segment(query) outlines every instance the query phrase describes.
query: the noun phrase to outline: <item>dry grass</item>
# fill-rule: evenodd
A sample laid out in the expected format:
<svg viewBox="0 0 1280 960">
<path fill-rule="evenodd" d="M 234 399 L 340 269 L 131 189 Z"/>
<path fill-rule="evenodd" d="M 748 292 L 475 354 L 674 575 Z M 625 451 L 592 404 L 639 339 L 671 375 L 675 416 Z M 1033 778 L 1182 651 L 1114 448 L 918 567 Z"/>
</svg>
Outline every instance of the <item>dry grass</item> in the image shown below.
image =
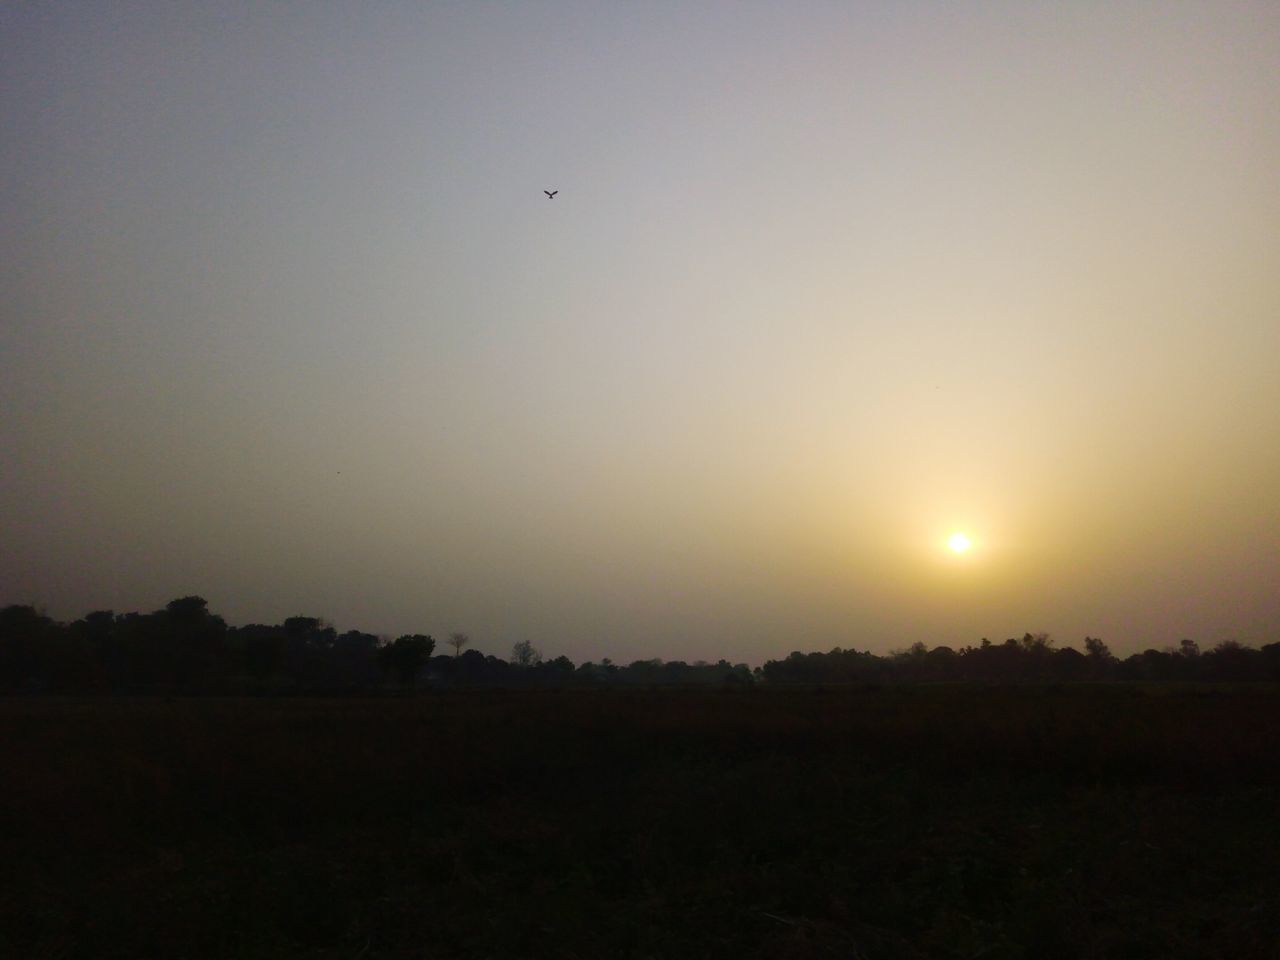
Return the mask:
<svg viewBox="0 0 1280 960">
<path fill-rule="evenodd" d="M 26 957 L 897 957 L 1275 957 L 1280 913 L 1280 698 L 1274 691 L 924 687 L 816 692 L 522 692 L 375 700 L 6 701 L 0 704 L 5 789 L 0 793 L 0 953 Z"/>
</svg>

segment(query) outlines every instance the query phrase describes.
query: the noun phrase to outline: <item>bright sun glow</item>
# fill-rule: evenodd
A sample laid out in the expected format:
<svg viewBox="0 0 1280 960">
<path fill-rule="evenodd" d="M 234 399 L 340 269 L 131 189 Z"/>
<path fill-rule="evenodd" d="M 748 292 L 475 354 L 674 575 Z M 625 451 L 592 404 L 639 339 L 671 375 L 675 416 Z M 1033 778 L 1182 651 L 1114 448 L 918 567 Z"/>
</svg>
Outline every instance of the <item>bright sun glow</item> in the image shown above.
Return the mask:
<svg viewBox="0 0 1280 960">
<path fill-rule="evenodd" d="M 948 545 L 951 550 L 958 554 L 967 552 L 971 548 L 972 543 L 969 537 L 959 531 L 952 534 L 948 540 Z"/>
</svg>

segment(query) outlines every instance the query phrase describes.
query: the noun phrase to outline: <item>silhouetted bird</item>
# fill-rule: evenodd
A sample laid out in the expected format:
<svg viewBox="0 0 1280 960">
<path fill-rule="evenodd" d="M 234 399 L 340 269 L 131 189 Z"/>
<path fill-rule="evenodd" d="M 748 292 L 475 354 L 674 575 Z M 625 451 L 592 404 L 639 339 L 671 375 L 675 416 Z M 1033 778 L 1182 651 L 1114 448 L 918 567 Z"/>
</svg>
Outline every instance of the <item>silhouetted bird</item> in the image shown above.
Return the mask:
<svg viewBox="0 0 1280 960">
<path fill-rule="evenodd" d="M 544 194 L 545 193 L 549 199 L 553 199 L 558 192 L 558 189 L 554 191 L 550 191 L 544 190 Z"/>
</svg>

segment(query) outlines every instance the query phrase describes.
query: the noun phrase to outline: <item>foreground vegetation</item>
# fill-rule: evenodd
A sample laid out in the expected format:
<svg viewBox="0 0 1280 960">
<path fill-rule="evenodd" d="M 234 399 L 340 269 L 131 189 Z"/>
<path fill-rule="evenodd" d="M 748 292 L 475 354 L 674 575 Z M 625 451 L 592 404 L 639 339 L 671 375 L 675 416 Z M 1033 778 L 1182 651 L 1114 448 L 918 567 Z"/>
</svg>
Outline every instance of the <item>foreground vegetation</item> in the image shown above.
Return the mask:
<svg viewBox="0 0 1280 960">
<path fill-rule="evenodd" d="M 672 957 L 885 958 L 1275 957 L 1280 937 L 1280 694 L 1270 686 L 1146 687 L 1112 684 L 1063 686 L 930 685 L 813 690 L 561 690 L 483 691 L 367 699 L 0 699 L 0 752 L 7 783 L 0 795 L 0 954 L 27 957 L 668 958 Z"/>
</svg>

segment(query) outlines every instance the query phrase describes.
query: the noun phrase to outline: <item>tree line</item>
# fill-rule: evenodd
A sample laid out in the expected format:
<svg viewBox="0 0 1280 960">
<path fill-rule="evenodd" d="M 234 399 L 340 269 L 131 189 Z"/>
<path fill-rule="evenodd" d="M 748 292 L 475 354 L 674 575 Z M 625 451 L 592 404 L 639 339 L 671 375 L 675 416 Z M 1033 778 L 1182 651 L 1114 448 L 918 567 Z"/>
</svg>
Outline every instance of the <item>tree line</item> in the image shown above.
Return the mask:
<svg viewBox="0 0 1280 960">
<path fill-rule="evenodd" d="M 1256 649 L 1227 640 L 1204 652 L 1189 638 L 1174 648 L 1147 651 L 1119 660 L 1101 639 L 1085 637 L 1083 652 L 1070 646 L 1058 647 L 1045 633 L 963 647 L 915 645 L 883 656 L 851 649 L 792 654 L 753 669 L 744 663 L 640 660 L 622 666 L 607 659 L 577 664 L 562 655 L 548 660 L 528 641 L 517 642 L 506 660 L 471 649 L 468 635 L 454 632 L 445 642 L 451 653 L 438 652 L 433 636 L 409 633 L 393 639 L 353 630 L 341 633 L 319 617 L 295 616 L 275 625 L 228 626 L 200 596 L 187 596 L 149 614 L 94 611 L 71 623 L 58 623 L 30 605 L 12 605 L 0 610 L 0 691 L 43 693 L 348 693 L 428 687 L 693 686 L 723 687 L 951 682 L 1074 682 L 1085 681 L 1198 682 L 1280 681 L 1280 642 Z"/>
<path fill-rule="evenodd" d="M 1272 643 L 1256 649 L 1228 639 L 1203 652 L 1194 640 L 1182 639 L 1177 647 L 1145 650 L 1122 659 L 1114 656 L 1103 639 L 1085 637 L 1082 651 L 1070 646 L 1058 647 L 1046 633 L 1027 634 L 996 644 L 984 638 L 979 644 L 956 649 L 946 645 L 929 648 L 921 642 L 886 656 L 837 648 L 827 653 L 792 652 L 785 660 L 767 662 L 760 670 L 761 679 L 776 684 L 826 684 L 958 682 L 1001 683 L 1024 682 L 1221 682 L 1280 681 L 1280 643 Z"/>
<path fill-rule="evenodd" d="M 437 652 L 437 641 L 428 634 L 405 634 L 394 639 L 356 630 L 340 633 L 321 617 L 295 616 L 274 625 L 229 626 L 222 617 L 210 612 L 205 598 L 192 596 L 176 599 L 150 614 L 95 611 L 71 623 L 58 623 L 30 605 L 12 605 L 0 610 L 0 692 L 121 693 L 347 693 L 426 686 L 564 686 L 574 684 L 751 684 L 755 678 L 747 664 L 638 661 L 626 667 L 607 660 L 576 665 L 564 655 L 547 660 L 530 641 L 516 642 L 507 660 L 472 649 L 466 633 L 452 633 L 443 643 L 451 652 Z"/>
</svg>

